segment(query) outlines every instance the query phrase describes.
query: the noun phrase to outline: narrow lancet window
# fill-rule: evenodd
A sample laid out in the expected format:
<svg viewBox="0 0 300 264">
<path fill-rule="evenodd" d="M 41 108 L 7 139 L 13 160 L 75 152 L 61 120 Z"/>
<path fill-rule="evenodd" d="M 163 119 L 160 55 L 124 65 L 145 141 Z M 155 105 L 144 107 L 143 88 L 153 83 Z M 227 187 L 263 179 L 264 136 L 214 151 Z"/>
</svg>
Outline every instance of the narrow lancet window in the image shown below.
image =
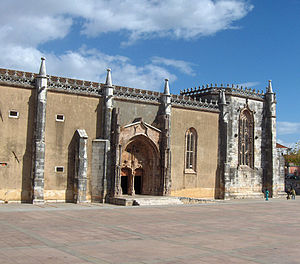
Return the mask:
<svg viewBox="0 0 300 264">
<path fill-rule="evenodd" d="M 246 165 L 253 169 L 254 166 L 254 144 L 253 140 L 254 130 L 254 125 L 253 116 L 251 112 L 247 109 L 243 109 L 240 115 L 239 124 L 239 165 Z"/>
<path fill-rule="evenodd" d="M 193 128 L 191 128 L 187 130 L 185 140 L 186 140 L 185 155 L 185 169 L 188 170 L 192 171 L 196 171 L 196 167 L 197 143 L 197 134 L 195 129 Z"/>
</svg>

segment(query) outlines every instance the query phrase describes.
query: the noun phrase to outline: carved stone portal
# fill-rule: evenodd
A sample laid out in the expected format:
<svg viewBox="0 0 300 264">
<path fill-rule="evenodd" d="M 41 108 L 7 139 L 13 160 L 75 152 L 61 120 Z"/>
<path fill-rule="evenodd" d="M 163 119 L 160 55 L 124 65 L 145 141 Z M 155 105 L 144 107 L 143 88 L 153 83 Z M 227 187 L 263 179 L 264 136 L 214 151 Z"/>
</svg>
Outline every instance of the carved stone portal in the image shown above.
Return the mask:
<svg viewBox="0 0 300 264">
<path fill-rule="evenodd" d="M 137 194 L 152 195 L 161 195 L 163 187 L 163 180 L 161 176 L 159 147 L 160 130 L 157 129 L 141 121 L 126 126 L 121 129 L 120 138 L 120 142 L 122 151 L 121 158 L 121 173 L 120 186 L 123 194 L 133 195 Z"/>
</svg>

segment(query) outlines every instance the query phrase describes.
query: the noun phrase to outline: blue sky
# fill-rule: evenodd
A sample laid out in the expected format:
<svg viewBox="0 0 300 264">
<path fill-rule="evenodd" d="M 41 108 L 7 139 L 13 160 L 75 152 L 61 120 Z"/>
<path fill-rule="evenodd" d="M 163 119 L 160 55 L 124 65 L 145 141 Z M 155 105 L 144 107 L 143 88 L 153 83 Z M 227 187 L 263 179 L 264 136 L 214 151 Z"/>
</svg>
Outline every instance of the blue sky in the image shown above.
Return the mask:
<svg viewBox="0 0 300 264">
<path fill-rule="evenodd" d="M 164 78 L 170 78 L 170 88 L 172 93 L 179 93 L 179 90 L 209 83 L 241 84 L 260 90 L 265 89 L 270 78 L 273 83 L 273 88 L 277 95 L 278 142 L 288 145 L 292 144 L 300 139 L 300 117 L 299 113 L 300 83 L 300 0 L 181 0 L 112 0 L 108 1 L 100 0 L 1 0 L 0 21 L 0 67 L 34 72 L 38 71 L 41 56 L 46 56 L 47 74 L 103 82 L 105 78 L 105 69 L 109 66 L 112 70 L 113 83 L 138 88 L 162 91 Z"/>
</svg>

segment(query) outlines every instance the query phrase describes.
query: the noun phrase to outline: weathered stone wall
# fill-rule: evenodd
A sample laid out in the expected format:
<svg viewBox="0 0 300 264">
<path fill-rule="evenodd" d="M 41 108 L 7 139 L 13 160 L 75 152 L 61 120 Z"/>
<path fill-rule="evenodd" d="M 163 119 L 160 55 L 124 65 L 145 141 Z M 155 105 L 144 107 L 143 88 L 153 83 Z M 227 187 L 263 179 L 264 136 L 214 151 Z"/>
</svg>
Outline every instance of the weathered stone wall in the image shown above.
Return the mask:
<svg viewBox="0 0 300 264">
<path fill-rule="evenodd" d="M 75 150 L 78 143 L 75 136 L 76 129 L 84 129 L 88 135 L 87 150 L 87 159 L 92 161 L 92 140 L 95 139 L 101 130 L 101 102 L 99 98 L 90 96 L 79 95 L 60 93 L 48 91 L 47 102 L 46 125 L 45 140 L 46 144 L 45 167 L 45 200 L 66 201 L 64 200 L 73 201 L 74 192 L 73 188 L 74 184 L 75 168 Z M 87 175 L 87 200 L 91 200 L 91 186 L 90 177 L 92 169 L 92 163 L 88 161 Z M 56 121 L 56 114 L 64 114 L 64 122 Z M 55 166 L 64 166 L 64 172 L 55 172 Z"/>
<path fill-rule="evenodd" d="M 1 93 L 0 100 L 0 133 L 1 137 L 0 144 L 0 202 L 15 201 L 31 201 L 31 180 L 32 158 L 32 147 L 35 107 L 35 90 L 30 88 L 10 87 L 1 85 L 0 88 Z M 9 110 L 16 110 L 19 114 L 18 118 L 9 117 Z"/>
<path fill-rule="evenodd" d="M 221 183 L 224 188 L 221 193 L 221 197 L 226 199 L 233 198 L 262 197 L 263 195 L 264 183 L 264 169 L 266 165 L 266 151 L 267 147 L 266 142 L 267 139 L 265 119 L 266 115 L 265 110 L 266 107 L 265 102 L 261 94 L 252 93 L 252 90 L 235 89 L 234 91 L 225 89 L 226 95 L 226 100 L 227 104 L 224 108 L 224 112 L 219 113 L 221 114 L 227 122 L 221 124 L 227 127 L 220 127 L 220 131 L 226 133 L 225 139 L 223 134 L 219 134 L 226 142 L 224 145 L 220 146 L 220 155 L 226 155 L 225 161 L 222 156 L 220 156 L 221 162 L 219 166 L 220 171 Z M 241 110 L 245 108 L 248 104 L 249 111 L 252 111 L 254 119 L 254 133 L 253 137 L 254 145 L 254 169 L 247 166 L 238 164 L 239 121 Z M 202 100 L 218 100 L 219 96 L 219 92 L 214 90 L 210 93 L 202 94 L 200 96 Z"/>
<path fill-rule="evenodd" d="M 254 89 L 240 87 L 237 85 L 213 85 L 213 84 L 181 91 L 181 96 L 190 96 L 202 102 L 213 100 L 219 100 L 220 104 L 219 153 L 219 163 L 220 185 L 222 191 L 219 196 L 225 198 L 261 197 L 266 188 L 269 190 L 272 197 L 277 197 L 283 194 L 283 177 L 281 172 L 282 167 L 278 165 L 277 159 L 276 140 L 276 97 L 272 90 L 272 85 L 270 80 L 266 93 L 262 91 L 257 91 Z M 238 166 L 238 140 L 239 118 L 240 111 L 245 107 L 246 101 L 254 116 L 254 169 L 247 166 Z M 223 96 L 222 93 L 227 94 Z"/>
<path fill-rule="evenodd" d="M 253 100 L 239 97 L 229 96 L 226 98 L 229 103 L 228 110 L 228 132 L 227 151 L 228 159 L 227 161 L 229 166 L 230 174 L 229 182 L 225 182 L 225 192 L 229 193 L 229 197 L 233 197 L 237 198 L 241 197 L 258 196 L 258 197 L 262 196 L 263 180 L 263 169 L 264 161 L 262 157 L 262 153 L 264 150 L 262 147 L 262 142 L 263 134 L 262 132 L 264 112 L 264 102 L 259 100 Z M 238 159 L 239 121 L 241 110 L 247 107 L 247 101 L 248 103 L 248 108 L 253 112 L 254 122 L 254 133 L 253 137 L 254 143 L 254 169 L 244 165 L 239 166 Z"/>
<path fill-rule="evenodd" d="M 172 182 L 171 191 L 171 195 L 204 198 L 214 198 L 216 189 L 217 175 L 218 145 L 218 123 L 219 113 L 213 112 L 208 112 L 186 109 L 173 106 L 172 108 L 171 121 L 171 162 L 172 166 L 171 175 Z M 185 134 L 188 129 L 193 127 L 197 132 L 198 137 L 197 144 L 197 169 L 195 173 L 188 173 L 185 169 Z"/>
</svg>

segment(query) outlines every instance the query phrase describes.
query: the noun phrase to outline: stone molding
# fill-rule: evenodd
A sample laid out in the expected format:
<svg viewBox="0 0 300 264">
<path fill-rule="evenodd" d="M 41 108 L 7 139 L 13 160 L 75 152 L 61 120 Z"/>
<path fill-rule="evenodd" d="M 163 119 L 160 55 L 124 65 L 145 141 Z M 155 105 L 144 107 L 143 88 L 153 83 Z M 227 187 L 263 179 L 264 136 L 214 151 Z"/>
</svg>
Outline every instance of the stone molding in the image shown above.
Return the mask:
<svg viewBox="0 0 300 264">
<path fill-rule="evenodd" d="M 157 152 L 159 152 L 159 142 L 160 138 L 161 130 L 150 125 L 143 121 L 138 121 L 121 127 L 121 131 L 119 140 L 119 144 L 121 144 L 121 145 L 124 150 L 126 146 L 137 137 L 139 136 L 143 136 L 147 138 L 151 142 L 152 142 L 155 147 Z"/>
<path fill-rule="evenodd" d="M 148 127 L 152 129 L 157 131 L 157 132 L 161 133 L 161 130 L 153 126 L 152 126 L 149 124 L 143 121 L 139 121 L 123 126 L 123 129 L 133 126 L 140 125 L 144 125 L 142 126 Z"/>
</svg>

